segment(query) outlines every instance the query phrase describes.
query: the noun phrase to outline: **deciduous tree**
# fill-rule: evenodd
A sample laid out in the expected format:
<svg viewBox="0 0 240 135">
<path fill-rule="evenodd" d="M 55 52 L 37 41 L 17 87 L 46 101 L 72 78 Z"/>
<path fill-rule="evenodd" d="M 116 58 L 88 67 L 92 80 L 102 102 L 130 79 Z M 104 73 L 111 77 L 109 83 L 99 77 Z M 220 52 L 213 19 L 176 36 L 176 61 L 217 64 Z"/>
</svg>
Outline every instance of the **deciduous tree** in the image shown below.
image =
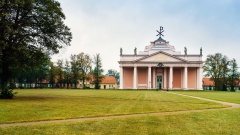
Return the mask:
<svg viewBox="0 0 240 135">
<path fill-rule="evenodd" d="M 231 89 L 229 90 L 234 91 L 236 90 L 234 89 L 235 87 L 239 82 L 240 73 L 238 71 L 238 67 L 237 63 L 235 59 L 234 59 L 230 61 L 229 66 L 230 64 L 229 78 L 228 77 L 230 87 Z"/>
<path fill-rule="evenodd" d="M 109 76 L 114 76 L 116 78 L 117 82 L 117 84 L 119 84 L 119 80 L 120 76 L 119 77 L 119 72 L 116 71 L 118 70 L 110 69 L 109 69 L 106 75 Z"/>
<path fill-rule="evenodd" d="M 214 81 L 215 85 L 215 90 L 227 90 L 227 86 L 231 86 L 231 90 L 234 91 L 234 88 L 239 79 L 239 74 L 237 68 L 237 64 L 235 60 L 236 59 L 234 59 L 230 61 L 227 56 L 221 54 L 221 53 L 217 53 L 213 55 L 208 55 L 203 67 L 205 74 L 206 77 L 209 77 Z"/>
<path fill-rule="evenodd" d="M 90 56 L 88 54 L 84 54 L 83 52 L 79 54 L 78 53 L 77 58 L 80 71 L 80 77 L 83 83 L 83 88 L 85 88 L 85 79 L 89 78 L 88 74 L 89 74 L 92 68 L 91 63 L 92 65 L 92 60 Z"/>
<path fill-rule="evenodd" d="M 1 98 L 12 98 L 12 94 L 7 90 L 7 84 L 10 79 L 14 78 L 14 68 L 22 69 L 28 66 L 30 60 L 36 67 L 40 63 L 38 62 L 45 54 L 43 53 L 53 54 L 59 52 L 59 49 L 69 45 L 72 38 L 70 30 L 64 23 L 65 16 L 60 6 L 60 3 L 55 0 L 2 0 L 0 3 L 0 57 L 1 79 Z"/>
</svg>

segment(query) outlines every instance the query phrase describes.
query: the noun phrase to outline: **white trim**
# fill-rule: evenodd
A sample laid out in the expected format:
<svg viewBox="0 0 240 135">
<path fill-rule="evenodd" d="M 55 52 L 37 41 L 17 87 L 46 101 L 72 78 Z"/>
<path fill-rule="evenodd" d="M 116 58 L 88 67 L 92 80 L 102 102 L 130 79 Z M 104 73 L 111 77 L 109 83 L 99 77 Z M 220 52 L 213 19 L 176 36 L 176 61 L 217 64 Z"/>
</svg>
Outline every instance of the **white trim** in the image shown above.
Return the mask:
<svg viewBox="0 0 240 135">
<path fill-rule="evenodd" d="M 134 67 L 133 80 L 133 89 L 137 89 L 137 67 L 135 65 Z"/>
<path fill-rule="evenodd" d="M 183 83 L 184 81 L 183 85 L 184 83 L 183 88 L 185 90 L 189 89 L 188 88 L 188 67 L 186 67 L 188 66 L 184 67 L 184 78 Z"/>
<path fill-rule="evenodd" d="M 123 89 L 123 68 L 124 67 L 120 66 L 120 89 Z"/>
<path fill-rule="evenodd" d="M 173 83 L 173 67 L 170 67 L 169 76 L 169 89 L 170 89 L 174 88 L 172 87 Z"/>
<path fill-rule="evenodd" d="M 156 83 L 155 79 L 156 75 L 156 68 L 153 68 L 153 78 L 152 76 L 153 82 L 153 89 L 156 89 Z"/>
<path fill-rule="evenodd" d="M 151 89 L 151 82 L 152 84 L 151 79 L 151 67 L 149 65 L 148 70 L 148 89 Z"/>
</svg>

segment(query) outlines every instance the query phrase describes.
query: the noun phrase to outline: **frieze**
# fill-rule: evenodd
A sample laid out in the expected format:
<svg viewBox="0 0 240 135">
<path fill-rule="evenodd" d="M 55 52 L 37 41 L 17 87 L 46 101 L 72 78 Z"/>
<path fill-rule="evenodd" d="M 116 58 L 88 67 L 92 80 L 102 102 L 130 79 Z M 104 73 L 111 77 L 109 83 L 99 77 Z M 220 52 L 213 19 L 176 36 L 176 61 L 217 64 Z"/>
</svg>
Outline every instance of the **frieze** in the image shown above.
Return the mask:
<svg viewBox="0 0 240 135">
<path fill-rule="evenodd" d="M 124 63 L 120 64 L 120 67 L 158 67 L 157 64 L 159 63 Z M 187 64 L 181 63 L 175 64 L 177 63 L 170 63 L 172 64 L 168 63 L 164 63 L 164 67 L 202 67 L 202 64 Z"/>
</svg>

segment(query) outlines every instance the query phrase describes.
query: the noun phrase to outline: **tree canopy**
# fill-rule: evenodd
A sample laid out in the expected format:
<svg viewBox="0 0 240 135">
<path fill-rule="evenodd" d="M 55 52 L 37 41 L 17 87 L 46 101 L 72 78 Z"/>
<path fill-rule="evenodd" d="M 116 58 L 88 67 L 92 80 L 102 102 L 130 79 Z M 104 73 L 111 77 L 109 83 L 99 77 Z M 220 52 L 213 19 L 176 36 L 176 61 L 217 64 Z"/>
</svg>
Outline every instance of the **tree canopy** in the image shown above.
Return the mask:
<svg viewBox="0 0 240 135">
<path fill-rule="evenodd" d="M 229 60 L 227 56 L 221 54 L 221 53 L 217 53 L 213 55 L 208 55 L 203 67 L 205 74 L 206 77 L 209 77 L 214 81 L 215 85 L 215 90 L 227 90 L 227 85 L 230 86 L 231 86 L 231 90 L 234 91 L 234 88 L 235 86 L 238 82 L 239 74 L 237 68 L 238 68 L 235 59 L 231 60 Z"/>
<path fill-rule="evenodd" d="M 53 54 L 58 53 L 60 49 L 66 46 L 69 46 L 71 41 L 72 37 L 70 30 L 64 23 L 65 16 L 60 6 L 60 3 L 55 0 L 4 0 L 0 2 L 0 52 L 1 86 L 2 91 L 0 96 L 4 99 L 4 95 L 8 95 L 7 82 L 8 84 L 9 80 L 15 77 L 14 70 L 23 70 L 29 66 L 36 66 L 41 65 L 41 60 L 45 54 Z"/>
</svg>

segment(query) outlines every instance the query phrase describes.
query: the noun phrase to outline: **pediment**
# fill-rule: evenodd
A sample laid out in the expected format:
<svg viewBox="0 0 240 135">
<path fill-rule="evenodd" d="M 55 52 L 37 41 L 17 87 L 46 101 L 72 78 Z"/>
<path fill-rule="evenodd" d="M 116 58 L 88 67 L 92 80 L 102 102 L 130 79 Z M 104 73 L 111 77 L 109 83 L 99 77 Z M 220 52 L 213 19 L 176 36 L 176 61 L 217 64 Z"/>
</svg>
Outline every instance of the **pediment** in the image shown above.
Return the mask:
<svg viewBox="0 0 240 135">
<path fill-rule="evenodd" d="M 186 60 L 182 59 L 177 57 L 164 52 L 160 52 L 153 54 L 142 58 L 135 61 L 142 62 L 186 62 Z"/>
</svg>

